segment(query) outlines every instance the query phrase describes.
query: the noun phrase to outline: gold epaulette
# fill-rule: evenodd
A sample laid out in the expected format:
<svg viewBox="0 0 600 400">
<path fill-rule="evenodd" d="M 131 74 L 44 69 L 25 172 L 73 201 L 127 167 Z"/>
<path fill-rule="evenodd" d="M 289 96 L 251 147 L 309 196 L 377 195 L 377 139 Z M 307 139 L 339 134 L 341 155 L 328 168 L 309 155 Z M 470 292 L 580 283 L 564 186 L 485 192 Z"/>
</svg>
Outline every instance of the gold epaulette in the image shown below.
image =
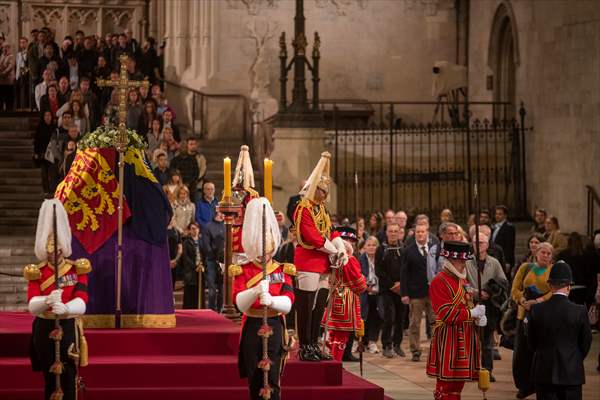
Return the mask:
<svg viewBox="0 0 600 400">
<path fill-rule="evenodd" d="M 254 198 L 260 197 L 258 192 L 257 191 L 250 187 L 245 187 L 244 190 L 246 190 L 251 197 Z"/>
<path fill-rule="evenodd" d="M 239 275 L 242 274 L 243 271 L 241 266 L 237 264 L 231 264 L 229 267 L 229 271 L 228 273 L 230 277 L 234 277 Z"/>
<path fill-rule="evenodd" d="M 294 264 L 288 263 L 284 263 L 283 265 L 283 269 L 284 273 L 291 276 L 295 276 L 296 274 L 296 268 Z"/>
<path fill-rule="evenodd" d="M 79 275 L 87 274 L 91 272 L 92 270 L 91 262 L 88 259 L 84 258 L 80 258 L 71 263 L 74 264 L 76 268 L 76 273 Z"/>
<path fill-rule="evenodd" d="M 41 272 L 39 268 L 39 264 L 30 264 L 26 266 L 25 266 L 23 271 L 23 275 L 25 279 L 29 281 L 33 280 L 37 280 L 41 278 Z"/>
</svg>

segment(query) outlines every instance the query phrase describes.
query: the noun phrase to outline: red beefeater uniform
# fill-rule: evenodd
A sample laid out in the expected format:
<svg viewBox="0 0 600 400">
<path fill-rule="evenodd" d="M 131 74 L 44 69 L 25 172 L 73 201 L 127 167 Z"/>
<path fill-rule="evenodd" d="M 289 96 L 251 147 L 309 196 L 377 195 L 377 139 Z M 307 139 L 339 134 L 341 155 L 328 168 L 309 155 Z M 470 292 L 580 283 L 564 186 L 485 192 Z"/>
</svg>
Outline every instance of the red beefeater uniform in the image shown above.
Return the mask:
<svg viewBox="0 0 600 400">
<path fill-rule="evenodd" d="M 333 270 L 330 280 L 330 305 L 324 315 L 321 324 L 324 328 L 328 329 L 330 350 L 333 358 L 339 361 L 342 359 L 345 347 L 349 337 L 350 332 L 355 332 L 358 337 L 364 336 L 364 323 L 361 317 L 359 294 L 365 291 L 367 286 L 365 277 L 362 275 L 359 261 L 352 255 L 347 264 L 340 268 Z"/>
<path fill-rule="evenodd" d="M 238 365 L 240 376 L 249 380 L 251 395 L 252 399 L 258 398 L 259 386 L 262 387 L 262 370 L 257 366 L 262 357 L 262 338 L 257 334 L 263 323 L 263 308 L 258 297 L 250 308 L 245 312 L 242 318 L 242 327 L 238 357 Z M 271 362 L 271 366 L 268 372 L 269 376 L 269 384 L 274 391 L 272 399 L 278 399 L 280 390 L 280 379 L 287 356 L 288 335 L 285 325 L 285 318 L 275 310 L 269 309 L 267 322 L 273 332 L 268 341 L 268 355 Z M 272 261 L 267 266 L 267 278 L 270 282 L 269 287 L 269 293 L 273 296 L 287 296 L 293 304 L 294 296 L 292 277 L 295 273 L 295 268 L 293 264 L 282 264 Z M 256 286 L 263 279 L 262 266 L 254 262 L 250 262 L 243 265 L 230 265 L 230 275 L 234 276 L 233 287 L 233 296 L 235 302 L 238 293 Z"/>
<path fill-rule="evenodd" d="M 469 312 L 472 301 L 465 288 L 466 280 L 457 277 L 444 268 L 431 282 L 429 292 L 433 310 L 436 314 L 436 318 L 426 370 L 427 374 L 438 379 L 435 395 L 435 399 L 460 399 L 460 393 L 466 381 L 478 380 L 480 366 L 479 359 L 479 341 L 477 337 L 475 324 Z"/>
<path fill-rule="evenodd" d="M 296 228 L 297 239 L 298 243 L 295 250 L 294 262 L 298 271 L 312 272 L 323 274 L 329 271 L 330 263 L 328 254 L 317 249 L 324 247 L 326 239 L 331 240 L 340 235 L 336 232 L 331 233 L 331 223 L 329 215 L 324 204 L 317 204 L 307 199 L 303 198 L 298 204 L 294 213 L 294 224 Z"/>
</svg>

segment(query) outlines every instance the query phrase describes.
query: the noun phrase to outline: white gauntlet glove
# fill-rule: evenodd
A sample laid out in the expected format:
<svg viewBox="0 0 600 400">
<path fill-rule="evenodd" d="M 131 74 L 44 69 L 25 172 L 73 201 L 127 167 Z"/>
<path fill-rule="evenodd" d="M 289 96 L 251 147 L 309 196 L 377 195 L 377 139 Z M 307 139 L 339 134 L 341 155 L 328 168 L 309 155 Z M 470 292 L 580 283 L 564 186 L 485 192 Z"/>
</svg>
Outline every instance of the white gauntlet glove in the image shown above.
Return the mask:
<svg viewBox="0 0 600 400">
<path fill-rule="evenodd" d="M 52 304 L 52 313 L 53 313 L 60 316 L 67 314 L 68 314 L 68 309 L 67 305 L 61 302 L 57 302 Z"/>
<path fill-rule="evenodd" d="M 485 306 L 481 304 L 478 304 L 472 309 L 470 311 L 471 318 L 475 319 L 480 317 L 485 316 Z"/>
<path fill-rule="evenodd" d="M 262 306 L 266 306 L 268 307 L 272 305 L 273 301 L 273 295 L 272 297 L 270 293 L 262 293 L 260 296 L 260 303 Z"/>
<path fill-rule="evenodd" d="M 48 295 L 46 299 L 46 303 L 50 306 L 55 303 L 59 303 L 62 302 L 62 294 L 63 290 L 61 289 L 55 289 Z"/>
<path fill-rule="evenodd" d="M 480 327 L 485 327 L 487 324 L 487 317 L 484 315 L 475 320 L 475 324 Z"/>
</svg>

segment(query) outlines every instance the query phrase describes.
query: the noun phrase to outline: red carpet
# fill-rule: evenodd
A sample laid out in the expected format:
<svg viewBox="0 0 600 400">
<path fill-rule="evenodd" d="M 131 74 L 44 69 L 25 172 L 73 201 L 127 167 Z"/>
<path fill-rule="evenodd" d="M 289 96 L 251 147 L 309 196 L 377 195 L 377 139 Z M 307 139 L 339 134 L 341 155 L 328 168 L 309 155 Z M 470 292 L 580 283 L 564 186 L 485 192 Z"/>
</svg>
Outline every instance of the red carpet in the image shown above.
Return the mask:
<svg viewBox="0 0 600 400">
<path fill-rule="evenodd" d="M 247 400 L 248 396 L 246 382 L 239 378 L 237 368 L 237 348 L 239 337 L 239 327 L 213 311 L 177 311 L 177 329 L 90 329 L 85 331 L 89 346 L 90 365 L 80 371 L 87 389 L 83 400 L 108 399 L 113 400 L 216 399 Z M 364 400 L 384 400 L 383 389 L 343 370 L 342 365 L 337 362 L 308 363 L 294 360 L 288 362 L 282 378 L 282 399 L 287 400 L 318 400 L 325 399 Z M 0 316 L 0 399 L 20 400 L 25 399 L 43 399 L 43 379 L 41 374 L 32 372 L 28 357 L 29 341 L 32 318 L 29 314 L 4 312 Z"/>
</svg>

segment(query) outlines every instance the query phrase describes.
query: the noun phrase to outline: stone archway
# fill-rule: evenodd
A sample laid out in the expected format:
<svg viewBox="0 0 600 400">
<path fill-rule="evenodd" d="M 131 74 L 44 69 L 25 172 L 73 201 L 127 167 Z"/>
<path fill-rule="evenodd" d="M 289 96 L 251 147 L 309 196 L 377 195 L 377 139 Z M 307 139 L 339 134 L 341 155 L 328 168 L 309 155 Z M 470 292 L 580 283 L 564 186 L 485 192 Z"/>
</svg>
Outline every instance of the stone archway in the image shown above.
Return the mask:
<svg viewBox="0 0 600 400">
<path fill-rule="evenodd" d="M 494 112 L 494 118 L 514 118 L 516 109 L 516 69 L 520 61 L 518 41 L 518 34 L 515 17 L 511 6 L 508 1 L 503 1 L 498 7 L 494 16 L 490 37 L 488 53 L 488 65 L 493 73 L 493 100 L 497 102 L 509 102 L 512 104 L 507 107 L 495 107 Z"/>
</svg>

